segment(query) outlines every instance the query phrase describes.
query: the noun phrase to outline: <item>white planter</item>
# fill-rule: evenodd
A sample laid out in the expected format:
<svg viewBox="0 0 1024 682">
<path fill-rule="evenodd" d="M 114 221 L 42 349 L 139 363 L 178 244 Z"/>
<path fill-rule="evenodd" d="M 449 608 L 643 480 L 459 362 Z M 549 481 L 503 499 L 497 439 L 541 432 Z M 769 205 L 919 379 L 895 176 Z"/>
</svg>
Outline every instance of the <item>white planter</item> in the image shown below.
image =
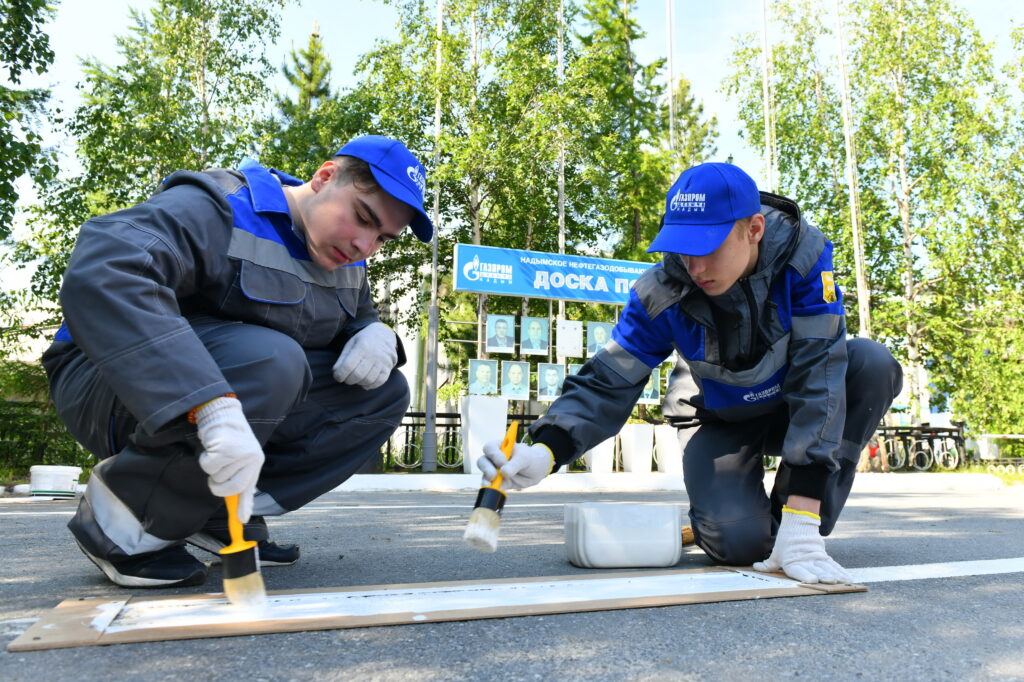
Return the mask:
<svg viewBox="0 0 1024 682">
<path fill-rule="evenodd" d="M 483 444 L 494 439 L 500 441 L 505 437 L 508 411 L 508 398 L 480 395 L 472 395 L 461 398 L 461 432 L 463 451 L 463 473 L 481 473 L 476 463 L 478 458 L 483 455 Z M 524 434 L 521 428 L 516 439 L 522 441 Z"/>
<path fill-rule="evenodd" d="M 30 494 L 34 496 L 59 497 L 74 497 L 77 492 L 78 480 L 82 470 L 79 466 L 59 466 L 37 465 L 30 467 Z"/>
<path fill-rule="evenodd" d="M 608 438 L 584 453 L 583 457 L 589 472 L 594 473 L 611 473 L 613 469 L 614 453 L 614 438 Z"/>
<path fill-rule="evenodd" d="M 678 430 L 670 425 L 664 424 L 654 426 L 655 458 L 659 472 L 671 474 L 682 474 L 682 454 L 678 436 Z"/>
<path fill-rule="evenodd" d="M 652 469 L 652 462 L 654 431 L 654 424 L 625 424 L 619 434 L 623 471 L 635 473 L 650 473 Z"/>
</svg>

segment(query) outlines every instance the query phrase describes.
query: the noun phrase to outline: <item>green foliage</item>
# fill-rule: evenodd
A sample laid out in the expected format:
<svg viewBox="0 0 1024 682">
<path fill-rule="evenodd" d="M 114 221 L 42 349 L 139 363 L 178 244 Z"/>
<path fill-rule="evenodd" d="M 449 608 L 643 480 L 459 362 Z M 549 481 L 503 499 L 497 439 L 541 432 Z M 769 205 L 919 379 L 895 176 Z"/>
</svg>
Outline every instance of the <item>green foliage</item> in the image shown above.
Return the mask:
<svg viewBox="0 0 1024 682">
<path fill-rule="evenodd" d="M 1014 370 L 992 357 L 997 346 L 1011 342 L 1001 320 L 1024 318 L 1020 297 L 1006 296 L 1023 283 L 1016 255 L 1021 201 L 1019 154 L 1020 139 L 1009 134 L 1020 118 L 1006 110 L 1006 98 L 996 82 L 990 51 L 965 13 L 948 1 L 870 0 L 849 5 L 853 14 L 844 17 L 849 43 L 850 84 L 858 162 L 857 177 L 874 335 L 894 351 L 906 367 L 914 418 L 919 419 L 924 386 L 918 385 L 916 367 L 927 367 L 934 388 L 951 399 L 960 416 L 970 416 L 973 426 L 998 421 L 1010 425 L 1009 414 L 1024 415 L 1012 398 L 1006 399 L 1006 413 L 988 412 L 984 403 L 969 407 L 995 383 L 1008 389 L 1017 381 Z M 772 3 L 773 35 L 771 72 L 781 190 L 798 201 L 811 221 L 819 224 L 835 243 L 837 280 L 849 296 L 855 289 L 844 156 L 831 4 L 809 0 L 782 0 Z M 739 98 L 746 137 L 755 145 L 764 145 L 760 50 L 754 35 L 739 38 L 727 90 Z M 849 327 L 855 332 L 858 319 L 851 317 Z"/>
<path fill-rule="evenodd" d="M 297 99 L 293 101 L 289 96 L 276 95 L 277 105 L 285 118 L 294 118 L 300 114 L 309 114 L 319 102 L 329 99 L 331 95 L 330 82 L 331 63 L 324 50 L 318 26 L 314 25 L 306 47 L 298 52 L 293 48 L 290 54 L 291 68 L 287 63 L 282 66 L 282 72 L 289 83 L 297 89 Z"/>
<path fill-rule="evenodd" d="M 0 363 L 0 482 L 6 483 L 27 477 L 31 466 L 41 464 L 81 466 L 86 469 L 92 465 L 92 457 L 79 446 L 67 431 L 49 400 L 46 377 L 38 364 L 6 361 Z"/>
<path fill-rule="evenodd" d="M 639 64 L 632 45 L 645 35 L 630 14 L 634 3 L 615 0 L 590 0 L 584 4 L 583 17 L 591 31 L 579 37 L 586 71 L 600 89 L 600 95 L 591 103 L 597 120 L 588 133 L 587 143 L 594 156 L 594 163 L 587 174 L 599 215 L 605 220 L 606 236 L 616 243 L 615 256 L 651 260 L 643 248 L 658 226 L 666 191 L 671 182 L 671 161 L 662 143 L 668 126 L 659 103 L 665 88 L 654 82 L 665 60 L 658 60 L 647 65 Z"/>
<path fill-rule="evenodd" d="M 24 89 L 0 84 L 0 240 L 6 240 L 10 235 L 18 194 L 14 184 L 19 177 L 28 173 L 49 177 L 53 174 L 52 158 L 42 149 L 38 128 L 39 119 L 45 115 L 45 104 L 50 96 L 46 89 Z M 42 26 L 53 15 L 53 9 L 46 0 L 1 0 L 0 5 L 0 72 L 6 81 L 17 86 L 25 72 L 43 73 L 53 61 L 54 55 Z"/>
<path fill-rule="evenodd" d="M 36 336 L 57 321 L 56 294 L 80 225 L 91 217 L 115 211 L 146 199 L 165 176 L 178 169 L 199 170 L 213 166 L 235 166 L 255 139 L 254 121 L 271 94 L 264 83 L 272 70 L 264 55 L 265 44 L 278 36 L 278 12 L 286 0 L 160 0 L 146 13 L 132 10 L 130 32 L 116 38 L 120 59 L 117 67 L 86 59 L 83 63 L 82 103 L 65 123 L 65 133 L 76 141 L 81 173 L 55 178 L 37 177 L 40 203 L 29 209 L 30 236 L 14 244 L 11 259 L 15 264 L 36 266 L 30 290 L 9 296 L 3 323 L 23 330 L 23 336 Z"/>
</svg>

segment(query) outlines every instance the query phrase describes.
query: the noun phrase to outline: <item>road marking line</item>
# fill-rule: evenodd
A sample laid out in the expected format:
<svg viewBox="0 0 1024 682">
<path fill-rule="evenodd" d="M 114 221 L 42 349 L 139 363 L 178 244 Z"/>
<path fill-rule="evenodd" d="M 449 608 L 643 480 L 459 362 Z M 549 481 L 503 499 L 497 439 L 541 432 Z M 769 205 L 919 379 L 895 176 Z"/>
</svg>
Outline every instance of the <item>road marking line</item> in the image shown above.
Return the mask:
<svg viewBox="0 0 1024 682">
<path fill-rule="evenodd" d="M 40 511 L 32 512 L 0 512 L 0 516 L 46 516 L 57 515 L 70 516 L 74 514 L 75 512 L 71 510 L 67 511 L 54 511 L 44 512 Z"/>
<path fill-rule="evenodd" d="M 909 580 L 963 577 L 1024 572 L 1024 557 L 1015 558 L 951 562 L 883 567 L 871 567 L 846 570 L 855 583 L 868 583 Z"/>
<path fill-rule="evenodd" d="M 466 504 L 411 505 L 344 505 L 316 506 L 304 507 L 289 513 L 317 513 L 330 511 L 408 509 L 460 509 L 468 512 L 472 510 L 471 504 L 467 502 Z M 0 512 L 0 517 L 7 516 L 41 516 L 62 515 L 69 516 L 75 514 L 73 510 L 65 511 L 32 511 Z M 515 508 L 531 508 L 562 507 L 565 503 L 537 503 L 533 504 L 516 504 Z"/>
</svg>

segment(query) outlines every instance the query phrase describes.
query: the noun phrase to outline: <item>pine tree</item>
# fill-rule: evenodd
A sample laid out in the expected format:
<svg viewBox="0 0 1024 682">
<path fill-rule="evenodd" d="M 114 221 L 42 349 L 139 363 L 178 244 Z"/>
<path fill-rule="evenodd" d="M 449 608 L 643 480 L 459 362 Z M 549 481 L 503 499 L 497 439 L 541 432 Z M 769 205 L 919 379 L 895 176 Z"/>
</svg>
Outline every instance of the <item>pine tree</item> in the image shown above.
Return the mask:
<svg viewBox="0 0 1024 682">
<path fill-rule="evenodd" d="M 306 47 L 299 51 L 292 49 L 290 55 L 291 68 L 287 63 L 282 65 L 282 72 L 287 80 L 298 91 L 297 99 L 293 101 L 289 96 L 276 96 L 277 104 L 283 116 L 290 119 L 312 112 L 320 102 L 331 98 L 330 77 L 331 63 L 324 50 L 318 23 L 315 21 Z"/>
</svg>

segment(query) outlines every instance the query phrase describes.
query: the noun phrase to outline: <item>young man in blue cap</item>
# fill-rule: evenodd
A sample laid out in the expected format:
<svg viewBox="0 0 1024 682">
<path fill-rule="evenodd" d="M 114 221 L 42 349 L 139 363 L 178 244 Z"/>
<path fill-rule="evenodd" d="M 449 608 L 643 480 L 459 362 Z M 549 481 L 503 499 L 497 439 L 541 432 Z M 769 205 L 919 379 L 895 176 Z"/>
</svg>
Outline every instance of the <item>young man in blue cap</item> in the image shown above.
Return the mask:
<svg viewBox="0 0 1024 682">
<path fill-rule="evenodd" d="M 802 582 L 849 582 L 848 574 L 826 552 L 823 537 L 832 530 L 850 492 L 859 455 L 902 386 L 902 371 L 886 348 L 868 339 L 847 339 L 841 292 L 834 282 L 831 244 L 818 229 L 804 221 L 794 201 L 758 190 L 748 175 L 732 164 L 708 163 L 684 171 L 668 193 L 662 227 L 648 251 L 665 253 L 663 261 L 638 279 L 609 343 L 574 376 L 566 379 L 563 395 L 531 429 L 533 445 L 518 444 L 506 463 L 496 442 L 487 444 L 479 465 L 488 481 L 500 467 L 507 488 L 528 487 L 620 429 L 652 371 L 675 350 L 679 357 L 664 400 L 664 415 L 680 430 L 684 472 L 695 541 L 715 562 L 783 572 Z M 765 453 L 783 457 L 771 495 L 764 494 L 762 461 Z"/>
<path fill-rule="evenodd" d="M 134 588 L 202 584 L 207 568 L 184 549 L 186 541 L 215 553 L 228 542 L 223 497 L 239 494 L 239 514 L 265 565 L 295 563 L 299 550 L 270 542 L 263 517 L 293 511 L 344 481 L 375 455 L 400 422 L 409 401 L 408 385 L 397 368 L 405 359 L 398 336 L 378 319 L 367 280 L 365 260 L 409 226 L 420 240 L 429 242 L 434 229 L 423 209 L 425 170 L 401 142 L 369 135 L 347 143 L 306 182 L 248 160 L 237 170 L 173 173 L 143 204 L 84 223 L 59 294 L 65 321 L 43 359 L 57 410 L 75 438 L 99 459 L 70 528 L 80 548 L 115 584 Z"/>
</svg>

